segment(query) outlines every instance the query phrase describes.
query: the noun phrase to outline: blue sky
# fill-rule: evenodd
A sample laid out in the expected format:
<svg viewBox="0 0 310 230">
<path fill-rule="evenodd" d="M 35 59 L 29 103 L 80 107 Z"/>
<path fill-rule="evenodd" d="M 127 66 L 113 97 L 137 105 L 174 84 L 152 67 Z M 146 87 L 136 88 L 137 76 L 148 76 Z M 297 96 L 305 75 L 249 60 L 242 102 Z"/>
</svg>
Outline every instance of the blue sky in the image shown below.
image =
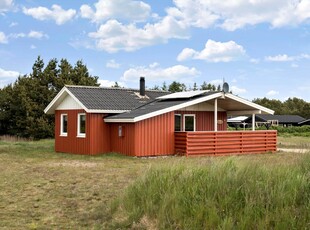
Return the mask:
<svg viewBox="0 0 310 230">
<path fill-rule="evenodd" d="M 14 81 L 18 76 L 29 73 L 36 58 L 40 55 L 46 63 L 53 58 L 65 58 L 73 64 L 78 60 L 83 60 L 92 75 L 98 76 L 102 86 L 109 86 L 117 81 L 120 85 L 137 89 L 139 76 L 145 76 L 147 87 L 161 86 L 163 82 L 170 83 L 175 80 L 192 87 L 195 81 L 199 86 L 204 81 L 215 84 L 221 84 L 224 79 L 228 82 L 233 93 L 250 100 L 263 97 L 285 100 L 290 97 L 298 97 L 310 102 L 310 0 L 239 0 L 229 1 L 207 0 L 142 1 L 128 0 L 106 0 L 86 1 L 50 1 L 44 0 L 40 1 L 28 0 L 22 1 L 0 0 L 0 88 Z"/>
</svg>

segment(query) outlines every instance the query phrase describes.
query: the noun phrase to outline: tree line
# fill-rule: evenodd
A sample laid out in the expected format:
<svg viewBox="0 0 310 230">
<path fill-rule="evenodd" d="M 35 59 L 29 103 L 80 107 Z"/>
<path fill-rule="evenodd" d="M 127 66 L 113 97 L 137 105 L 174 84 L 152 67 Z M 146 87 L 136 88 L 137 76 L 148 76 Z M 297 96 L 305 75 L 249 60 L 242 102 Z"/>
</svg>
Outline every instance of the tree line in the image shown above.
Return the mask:
<svg viewBox="0 0 310 230">
<path fill-rule="evenodd" d="M 59 63 L 57 59 L 52 59 L 45 65 L 43 60 L 39 56 L 33 65 L 31 73 L 23 76 L 19 76 L 15 83 L 6 86 L 0 90 L 0 135 L 4 135 L 4 134 L 37 139 L 53 137 L 54 135 L 54 116 L 45 114 L 44 111 L 45 108 L 62 88 L 65 85 L 81 85 L 98 86 L 98 77 L 90 75 L 86 65 L 80 60 L 78 60 L 73 67 L 66 59 L 61 59 Z"/>
<path fill-rule="evenodd" d="M 80 60 L 72 65 L 65 59 L 58 60 L 52 58 L 46 65 L 40 55 L 35 61 L 32 68 L 32 72 L 23 76 L 19 76 L 15 82 L 0 89 L 0 135 L 12 135 L 21 137 L 38 139 L 54 137 L 54 116 L 45 114 L 44 109 L 65 85 L 76 85 L 99 86 L 98 77 L 90 74 L 86 65 Z M 263 98 L 262 99 L 256 98 L 253 102 L 274 110 L 276 114 L 292 114 L 302 116 L 306 118 L 310 118 L 310 103 L 298 98 L 290 98 L 283 102 L 278 100 Z M 195 82 L 193 87 L 188 87 L 183 83 L 175 81 L 168 85 L 164 82 L 161 86 L 155 86 L 149 89 L 158 90 L 163 90 L 171 92 L 178 92 L 192 90 L 202 90 L 221 91 L 221 87 L 204 81 L 199 87 Z M 119 87 L 117 81 L 113 87 Z"/>
</svg>

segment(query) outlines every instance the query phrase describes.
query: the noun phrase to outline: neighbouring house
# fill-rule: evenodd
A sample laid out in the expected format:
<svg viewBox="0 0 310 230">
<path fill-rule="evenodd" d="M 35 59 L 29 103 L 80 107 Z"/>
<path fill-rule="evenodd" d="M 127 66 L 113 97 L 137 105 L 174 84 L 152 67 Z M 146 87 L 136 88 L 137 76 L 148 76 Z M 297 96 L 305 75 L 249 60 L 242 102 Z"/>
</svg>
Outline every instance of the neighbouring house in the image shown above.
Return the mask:
<svg viewBox="0 0 310 230">
<path fill-rule="evenodd" d="M 262 114 L 258 114 L 256 115 L 255 116 L 255 120 L 256 126 L 259 126 L 267 124 L 268 125 L 278 126 L 278 125 L 286 127 L 293 126 L 300 126 L 300 123 L 306 120 L 302 117 L 298 115 L 282 115 Z M 250 118 L 247 119 L 243 122 L 250 124 L 252 123 L 252 119 Z"/>
<path fill-rule="evenodd" d="M 227 123 L 229 127 L 233 127 L 237 129 L 238 127 L 245 128 L 247 124 L 248 123 L 243 122 L 249 117 L 247 116 L 239 116 L 235 117 L 232 117 L 227 119 Z"/>
<path fill-rule="evenodd" d="M 256 114 L 273 114 L 272 110 L 251 102 L 229 93 L 221 92 L 199 91 L 183 92 L 170 94 L 162 91 L 145 90 L 145 79 L 140 78 L 140 89 L 108 88 L 80 86 L 66 86 L 62 89 L 45 109 L 46 114 L 55 114 L 55 151 L 60 152 L 66 152 L 80 154 L 94 154 L 116 152 L 131 156 L 153 156 L 179 154 L 191 155 L 255 153 L 259 152 L 276 151 L 276 141 L 277 135 L 276 131 L 255 131 L 255 126 L 252 127 L 252 131 L 227 131 L 227 115 L 251 115 L 254 121 Z"/>
<path fill-rule="evenodd" d="M 298 125 L 299 126 L 310 125 L 310 119 L 306 119 L 304 120 L 299 122 Z"/>
</svg>

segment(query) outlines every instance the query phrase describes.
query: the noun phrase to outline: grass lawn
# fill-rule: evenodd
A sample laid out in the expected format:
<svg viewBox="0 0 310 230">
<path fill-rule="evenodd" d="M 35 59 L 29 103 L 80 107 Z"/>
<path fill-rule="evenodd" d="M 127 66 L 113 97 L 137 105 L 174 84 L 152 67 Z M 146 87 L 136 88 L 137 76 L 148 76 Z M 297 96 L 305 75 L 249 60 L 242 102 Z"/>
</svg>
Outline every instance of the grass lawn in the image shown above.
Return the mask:
<svg viewBox="0 0 310 230">
<path fill-rule="evenodd" d="M 138 178 L 142 178 L 150 168 L 163 167 L 167 168 L 180 165 L 188 167 L 207 167 L 231 159 L 237 160 L 239 165 L 259 164 L 271 168 L 297 164 L 307 153 L 285 153 L 250 155 L 231 157 L 208 157 L 186 158 L 182 157 L 150 158 L 133 158 L 112 154 L 97 156 L 84 156 L 55 153 L 53 149 L 54 140 L 45 140 L 36 142 L 12 142 L 0 141 L 0 229 L 107 229 L 111 227 L 117 218 L 121 220 L 125 216 L 115 216 L 110 213 L 111 202 L 122 195 L 128 186 L 133 184 Z M 305 148 L 310 149 L 308 138 L 294 138 L 284 137 L 279 139 L 280 147 Z M 151 226 L 151 222 L 139 227 Z"/>
</svg>

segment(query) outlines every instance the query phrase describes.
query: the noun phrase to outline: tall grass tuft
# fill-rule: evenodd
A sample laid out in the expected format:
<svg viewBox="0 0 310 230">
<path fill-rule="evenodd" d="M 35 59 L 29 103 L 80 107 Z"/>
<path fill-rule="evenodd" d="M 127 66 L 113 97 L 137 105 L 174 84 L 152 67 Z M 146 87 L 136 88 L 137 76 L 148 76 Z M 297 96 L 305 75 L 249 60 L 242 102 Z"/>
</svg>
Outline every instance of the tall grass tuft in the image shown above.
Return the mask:
<svg viewBox="0 0 310 230">
<path fill-rule="evenodd" d="M 121 212 L 126 219 L 120 217 L 117 226 L 132 226 L 146 217 L 160 229 L 230 229 L 234 228 L 241 229 L 310 229 L 310 154 L 305 154 L 297 164 L 285 165 L 279 165 L 272 167 L 255 163 L 246 164 L 238 162 L 238 158 L 232 157 L 222 161 L 214 161 L 209 167 L 180 164 L 151 168 L 144 176 L 128 187 L 123 196 L 114 205 L 113 213 Z"/>
</svg>

